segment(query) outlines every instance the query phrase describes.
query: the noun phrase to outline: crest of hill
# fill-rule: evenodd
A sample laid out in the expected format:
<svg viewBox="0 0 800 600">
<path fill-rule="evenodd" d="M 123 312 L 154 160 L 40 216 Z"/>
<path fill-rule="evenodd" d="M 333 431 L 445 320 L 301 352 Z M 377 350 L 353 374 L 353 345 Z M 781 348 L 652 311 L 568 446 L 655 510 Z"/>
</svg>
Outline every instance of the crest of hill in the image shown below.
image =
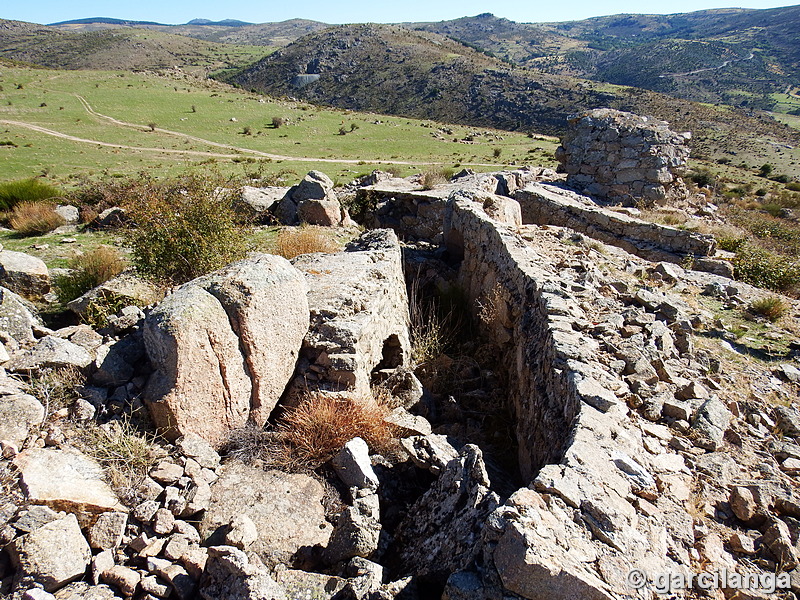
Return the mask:
<svg viewBox="0 0 800 600">
<path fill-rule="evenodd" d="M 727 112 L 644 90 L 595 85 L 575 78 L 518 69 L 448 38 L 422 31 L 412 31 L 404 27 L 371 24 L 334 27 L 306 36 L 226 79 L 239 86 L 277 96 L 293 96 L 312 102 L 349 109 L 377 112 L 479 126 L 490 126 L 514 130 L 529 130 L 560 135 L 569 115 L 586 109 L 606 106 L 653 116 L 669 121 L 675 128 L 696 132 L 696 147 L 703 144 L 704 131 L 724 131 L 751 137 L 755 133 L 798 141 L 799 135 L 773 120 L 739 112 Z M 313 83 L 297 87 L 297 75 L 320 75 Z"/>
<path fill-rule="evenodd" d="M 204 19 L 195 19 L 185 24 L 175 25 L 107 19 L 81 19 L 53 24 L 53 26 L 65 31 L 82 32 L 121 27 L 133 27 L 147 29 L 219 43 L 259 46 L 282 47 L 303 36 L 331 26 L 325 23 L 303 19 L 293 19 L 273 23 L 253 24 L 230 19 L 216 22 Z"/>
<path fill-rule="evenodd" d="M 257 59 L 267 51 L 259 51 L 254 55 L 252 50 L 244 47 L 227 46 L 183 36 L 137 28 L 114 26 L 110 28 L 81 32 L 63 31 L 59 28 L 19 22 L 0 20 L 0 54 L 7 59 L 58 69 L 154 69 L 175 67 L 202 66 L 210 69 L 240 66 Z"/>
</svg>

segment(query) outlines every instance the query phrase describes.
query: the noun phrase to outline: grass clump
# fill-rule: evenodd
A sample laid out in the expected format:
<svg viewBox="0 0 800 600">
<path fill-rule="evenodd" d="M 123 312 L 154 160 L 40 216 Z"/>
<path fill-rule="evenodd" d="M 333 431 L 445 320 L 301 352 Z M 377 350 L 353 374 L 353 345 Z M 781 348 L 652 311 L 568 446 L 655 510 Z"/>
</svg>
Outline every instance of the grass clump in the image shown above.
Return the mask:
<svg viewBox="0 0 800 600">
<path fill-rule="evenodd" d="M 308 225 L 303 225 L 298 227 L 282 229 L 277 235 L 275 253 L 288 259 L 294 258 L 299 255 L 317 252 L 331 253 L 339 251 L 339 245 L 326 233 L 325 229 L 318 226 Z"/>
<path fill-rule="evenodd" d="M 134 414 L 103 425 L 91 423 L 82 425 L 77 443 L 79 449 L 99 462 L 103 467 L 109 483 L 124 502 L 131 503 L 135 502 L 137 488 L 144 480 L 157 455 L 156 435 L 148 430 L 139 422 Z"/>
<path fill-rule="evenodd" d="M 31 178 L 29 179 L 7 182 L 0 184 L 0 210 L 4 211 L 8 211 L 14 208 L 18 204 L 25 202 L 36 202 L 56 197 L 61 196 L 61 191 L 54 186 L 44 183 L 38 179 Z"/>
<path fill-rule="evenodd" d="M 54 208 L 51 204 L 43 202 L 32 202 L 26 201 L 15 205 L 11 213 L 9 221 L 12 228 L 23 236 L 43 235 L 65 224 L 65 219 L 55 212 Z"/>
<path fill-rule="evenodd" d="M 181 284 L 245 257 L 248 247 L 233 207 L 236 191 L 227 188 L 219 177 L 203 177 L 193 174 L 176 180 L 142 186 L 143 197 L 129 211 L 136 226 L 128 230 L 127 237 L 132 249 L 132 261 L 140 273 L 163 284 Z"/>
<path fill-rule="evenodd" d="M 383 448 L 394 435 L 394 427 L 384 420 L 388 414 L 388 408 L 371 398 L 336 397 L 320 393 L 310 393 L 303 398 L 298 406 L 287 411 L 279 421 L 276 429 L 284 446 L 286 457 L 293 462 L 298 462 L 316 468 L 329 460 L 349 441 L 355 437 L 363 438 L 370 448 L 376 450 Z"/>
<path fill-rule="evenodd" d="M 768 297 L 752 301 L 748 307 L 749 312 L 763 317 L 767 319 L 771 322 L 776 322 L 788 311 L 788 304 L 781 298 L 777 296 Z"/>
<path fill-rule="evenodd" d="M 443 170 L 428 170 L 423 173 L 420 182 L 424 190 L 430 190 L 439 185 L 447 183 L 449 179 L 446 172 Z"/>
<path fill-rule="evenodd" d="M 60 302 L 65 303 L 81 296 L 88 291 L 117 276 L 124 270 L 126 263 L 121 253 L 115 248 L 108 246 L 99 246 L 99 247 L 74 258 L 70 261 L 70 266 L 73 270 L 70 274 L 59 277 L 56 281 L 57 293 Z"/>
</svg>

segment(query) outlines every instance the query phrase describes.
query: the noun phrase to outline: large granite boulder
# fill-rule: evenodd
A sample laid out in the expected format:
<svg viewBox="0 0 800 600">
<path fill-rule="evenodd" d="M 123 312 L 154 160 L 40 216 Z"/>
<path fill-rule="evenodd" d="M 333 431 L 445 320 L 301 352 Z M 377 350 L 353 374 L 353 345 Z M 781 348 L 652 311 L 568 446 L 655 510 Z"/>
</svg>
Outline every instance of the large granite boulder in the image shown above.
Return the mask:
<svg viewBox="0 0 800 600">
<path fill-rule="evenodd" d="M 30 395 L 21 393 L 0 396 L 0 441 L 10 442 L 20 448 L 32 429 L 43 422 L 45 415 L 45 409 L 38 399 Z"/>
<path fill-rule="evenodd" d="M 280 201 L 275 204 L 273 210 L 276 217 L 282 224 L 293 225 L 301 221 L 311 224 L 327 226 L 339 225 L 342 220 L 341 206 L 333 190 L 334 184 L 332 180 L 322 172 L 313 170 L 309 172 L 299 184 L 291 188 Z"/>
<path fill-rule="evenodd" d="M 24 253 L 6 250 L 0 250 L 0 284 L 20 295 L 31 300 L 37 300 L 50 291 L 50 279 L 48 270 L 45 264 L 41 259 Z"/>
<path fill-rule="evenodd" d="M 144 338 L 147 352 L 156 371 L 150 378 L 145 396 L 157 426 L 172 440 L 193 431 L 217 447 L 224 442 L 228 431 L 244 425 L 249 419 L 260 425 L 264 424 L 292 376 L 302 340 L 308 328 L 307 287 L 302 275 L 284 259 L 273 255 L 260 254 L 232 264 L 221 270 L 183 285 L 154 309 L 145 321 Z"/>
</svg>

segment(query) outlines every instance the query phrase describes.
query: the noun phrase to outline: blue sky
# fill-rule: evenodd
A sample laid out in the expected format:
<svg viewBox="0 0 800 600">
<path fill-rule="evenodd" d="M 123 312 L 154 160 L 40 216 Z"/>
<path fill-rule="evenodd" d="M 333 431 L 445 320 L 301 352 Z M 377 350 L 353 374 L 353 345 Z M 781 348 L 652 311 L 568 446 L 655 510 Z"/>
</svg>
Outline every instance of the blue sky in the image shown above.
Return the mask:
<svg viewBox="0 0 800 600">
<path fill-rule="evenodd" d="M 25 2 L 8 2 L 0 11 L 0 18 L 46 23 L 81 18 L 99 16 L 170 23 L 184 23 L 194 18 L 206 18 L 214 20 L 229 18 L 258 23 L 284 20 L 297 17 L 332 23 L 425 21 L 445 20 L 488 12 L 520 22 L 544 22 L 574 20 L 596 16 L 623 13 L 672 13 L 735 6 L 732 2 L 724 0 L 675 0 L 670 3 L 645 3 L 633 0 L 618 0 L 603 2 L 584 0 L 573 0 L 569 2 L 505 0 L 407 0 L 395 3 L 346 0 L 295 0 L 291 2 L 279 2 L 244 0 L 191 0 L 142 0 L 132 3 L 91 0 L 36 0 Z M 769 8 L 789 4 L 765 0 L 749 0 L 744 8 Z"/>
</svg>

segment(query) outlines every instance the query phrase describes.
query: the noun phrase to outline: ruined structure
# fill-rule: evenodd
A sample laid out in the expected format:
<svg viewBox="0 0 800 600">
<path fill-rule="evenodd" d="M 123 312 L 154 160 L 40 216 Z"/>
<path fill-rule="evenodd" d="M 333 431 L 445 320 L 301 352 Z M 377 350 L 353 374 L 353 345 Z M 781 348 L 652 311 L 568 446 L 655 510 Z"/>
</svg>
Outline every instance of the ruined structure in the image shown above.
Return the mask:
<svg viewBox="0 0 800 600">
<path fill-rule="evenodd" d="M 567 174 L 567 183 L 579 192 L 611 202 L 631 206 L 641 202 L 645 204 L 662 203 L 671 198 L 682 198 L 686 192 L 680 177 L 689 156 L 689 148 L 684 144 L 691 136 L 687 133 L 678 134 L 670 130 L 667 123 L 656 119 L 610 109 L 595 109 L 573 117 L 568 122 L 568 129 L 555 155 L 561 164 L 559 170 Z"/>
</svg>

